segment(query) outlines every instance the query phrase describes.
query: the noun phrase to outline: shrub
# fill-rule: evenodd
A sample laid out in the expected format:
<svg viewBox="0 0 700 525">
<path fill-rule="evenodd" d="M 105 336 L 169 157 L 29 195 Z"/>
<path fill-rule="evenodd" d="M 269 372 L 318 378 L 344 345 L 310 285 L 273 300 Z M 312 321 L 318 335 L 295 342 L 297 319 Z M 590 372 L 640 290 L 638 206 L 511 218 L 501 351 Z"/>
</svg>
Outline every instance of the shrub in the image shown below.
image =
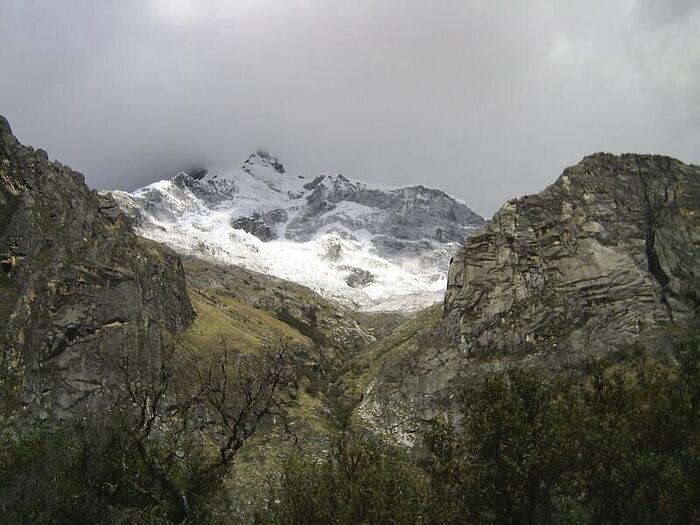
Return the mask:
<svg viewBox="0 0 700 525">
<path fill-rule="evenodd" d="M 282 484 L 275 498 L 278 502 L 273 509 L 274 522 L 289 524 L 403 524 L 416 523 L 422 515 L 427 504 L 428 488 L 424 473 L 418 469 L 404 450 L 391 447 L 372 437 L 352 432 L 345 432 L 334 444 L 329 458 L 315 459 L 303 455 L 298 451 L 287 458 L 282 474 Z"/>
<path fill-rule="evenodd" d="M 696 503 L 700 498 L 700 361 L 697 342 L 684 342 L 677 347 L 678 362 L 641 358 L 613 366 L 597 365 L 591 375 L 577 379 L 570 375 L 548 376 L 537 372 L 515 369 L 476 379 L 465 386 L 460 400 L 461 425 L 433 425 L 425 440 L 432 455 L 428 463 L 435 502 L 430 519 L 438 523 L 670 523 L 700 522 Z"/>
</svg>

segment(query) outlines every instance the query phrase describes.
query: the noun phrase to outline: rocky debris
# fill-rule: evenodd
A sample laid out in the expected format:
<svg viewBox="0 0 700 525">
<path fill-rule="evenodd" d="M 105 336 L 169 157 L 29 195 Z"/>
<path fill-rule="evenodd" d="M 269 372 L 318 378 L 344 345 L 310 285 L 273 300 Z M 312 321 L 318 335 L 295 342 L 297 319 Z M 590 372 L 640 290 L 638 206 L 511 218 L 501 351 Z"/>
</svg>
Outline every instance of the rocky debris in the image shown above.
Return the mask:
<svg viewBox="0 0 700 525">
<path fill-rule="evenodd" d="M 358 414 L 383 432 L 392 429 L 394 438 L 408 442 L 417 421 L 449 410 L 456 379 L 467 370 L 498 367 L 510 364 L 555 368 L 573 366 L 638 345 L 652 352 L 667 352 L 672 335 L 698 332 L 700 305 L 700 168 L 662 156 L 596 154 L 565 170 L 559 179 L 542 193 L 510 201 L 499 210 L 488 225 L 471 236 L 451 263 L 443 318 L 394 343 L 382 367 L 367 388 Z M 379 418 L 393 413 L 390 423 Z"/>
<path fill-rule="evenodd" d="M 276 238 L 275 234 L 262 216 L 258 213 L 255 213 L 248 217 L 242 217 L 234 218 L 231 222 L 232 228 L 243 230 L 255 236 L 263 241 L 269 241 Z"/>
<path fill-rule="evenodd" d="M 5 119 L 0 118 L 0 258 L 3 270 L 0 274 L 0 384 L 10 405 L 0 408 L 0 413 L 23 405 L 25 415 L 30 416 L 38 410 L 61 417 L 68 415 L 83 399 L 95 399 L 112 378 L 110 364 L 117 355 L 163 345 L 164 331 L 175 332 L 189 326 L 194 314 L 186 292 L 183 269 L 179 257 L 168 249 L 137 237 L 132 232 L 129 220 L 111 197 L 99 195 L 86 186 L 82 175 L 59 163 L 48 161 L 48 156 L 18 143 Z"/>
<path fill-rule="evenodd" d="M 360 268 L 356 268 L 348 267 L 348 274 L 346 278 L 346 282 L 350 287 L 355 288 L 361 288 L 369 285 L 375 280 L 375 276 L 370 272 L 366 270 Z"/>
</svg>

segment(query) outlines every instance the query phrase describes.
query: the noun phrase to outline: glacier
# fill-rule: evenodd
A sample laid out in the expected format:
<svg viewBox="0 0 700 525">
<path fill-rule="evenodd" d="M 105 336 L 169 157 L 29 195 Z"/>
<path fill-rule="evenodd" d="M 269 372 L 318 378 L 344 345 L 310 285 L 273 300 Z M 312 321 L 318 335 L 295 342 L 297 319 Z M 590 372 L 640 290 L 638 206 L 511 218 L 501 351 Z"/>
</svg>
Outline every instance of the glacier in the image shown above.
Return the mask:
<svg viewBox="0 0 700 525">
<path fill-rule="evenodd" d="M 240 168 L 228 169 L 210 168 L 181 172 L 171 179 L 159 181 L 130 193 L 117 190 L 109 192 L 126 214 L 132 218 L 136 232 L 145 237 L 168 245 L 182 254 L 239 266 L 304 285 L 326 297 L 338 301 L 351 308 L 366 311 L 413 311 L 442 300 L 446 286 L 449 261 L 466 237 L 486 222 L 463 202 L 440 190 L 418 186 L 392 188 L 350 180 L 341 174 L 321 175 L 314 178 L 286 171 L 279 161 L 263 150 L 250 156 Z"/>
</svg>

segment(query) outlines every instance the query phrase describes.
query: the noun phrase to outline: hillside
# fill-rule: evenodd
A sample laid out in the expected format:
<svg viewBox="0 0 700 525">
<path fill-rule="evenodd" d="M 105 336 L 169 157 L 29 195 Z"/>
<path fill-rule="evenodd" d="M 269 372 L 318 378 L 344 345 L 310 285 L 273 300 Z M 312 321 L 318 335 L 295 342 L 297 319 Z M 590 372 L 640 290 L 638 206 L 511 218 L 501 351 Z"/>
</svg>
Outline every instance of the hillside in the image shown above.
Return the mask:
<svg viewBox="0 0 700 525">
<path fill-rule="evenodd" d="M 388 431 L 382 418 L 391 413 L 391 433 L 399 439 L 408 439 L 417 422 L 450 410 L 452 393 L 464 374 L 504 367 L 515 363 L 544 370 L 577 367 L 635 346 L 666 356 L 675 337 L 698 332 L 700 285 L 700 168 L 662 156 L 596 154 L 567 169 L 553 185 L 538 194 L 509 201 L 494 216 L 492 222 L 469 238 L 451 264 L 442 318 L 382 351 L 387 357 L 371 379 L 358 413 L 382 432 Z"/>
</svg>

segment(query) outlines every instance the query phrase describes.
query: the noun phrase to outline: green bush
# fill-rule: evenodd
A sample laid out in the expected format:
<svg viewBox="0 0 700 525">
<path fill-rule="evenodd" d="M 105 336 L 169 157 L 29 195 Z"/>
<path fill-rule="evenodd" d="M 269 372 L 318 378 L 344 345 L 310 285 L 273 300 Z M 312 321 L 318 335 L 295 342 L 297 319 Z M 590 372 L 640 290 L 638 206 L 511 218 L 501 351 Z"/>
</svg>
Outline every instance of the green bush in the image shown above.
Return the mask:
<svg viewBox="0 0 700 525">
<path fill-rule="evenodd" d="M 551 378 L 518 369 L 514 369 L 469 383 L 462 392 L 461 407 L 462 424 L 459 429 L 449 425 L 436 425 L 428 435 L 426 442 L 433 455 L 430 467 L 436 501 L 433 514 L 433 521 L 447 523 L 548 523 L 557 512 L 557 501 L 569 498 L 574 488 L 568 474 L 578 459 L 581 435 L 574 429 L 582 411 L 579 401 L 571 394 L 575 387 L 571 378 Z"/>
<path fill-rule="evenodd" d="M 127 457 L 131 454 L 126 436 L 111 434 L 109 429 L 83 423 L 53 423 L 20 436 L 5 439 L 0 447 L 0 523 L 25 524 L 149 524 L 166 523 L 166 509 L 154 501 L 123 490 L 134 484 L 139 473 L 130 470 Z"/>
<path fill-rule="evenodd" d="M 0 446 L 0 522 L 5 523 L 29 524 L 36 523 L 80 523 L 82 518 L 91 519 L 96 522 L 101 521 L 105 513 L 105 507 L 94 495 L 94 490 L 89 481 L 80 475 L 82 453 L 66 432 L 57 432 L 52 435 L 44 435 L 34 432 L 22 438 L 9 438 L 4 440 Z"/>
<path fill-rule="evenodd" d="M 424 511 L 428 496 L 428 488 L 425 476 L 411 461 L 404 451 L 384 444 L 375 438 L 349 432 L 342 435 L 334 444 L 330 457 L 322 459 L 309 458 L 298 452 L 291 455 L 284 464 L 281 490 L 274 496 L 273 521 L 277 523 L 294 524 L 403 524 L 416 523 Z"/>
<path fill-rule="evenodd" d="M 474 380 L 464 388 L 460 403 L 461 425 L 434 425 L 425 439 L 432 454 L 429 464 L 435 504 L 430 519 L 437 523 L 552 523 L 639 524 L 700 522 L 697 504 L 700 499 L 700 356 L 697 342 L 686 342 L 678 346 L 674 362 L 643 358 L 612 366 L 597 365 L 591 375 L 576 379 L 570 375 L 548 376 L 537 372 L 515 369 Z"/>
<path fill-rule="evenodd" d="M 345 434 L 327 459 L 317 460 L 294 453 L 283 468 L 283 483 L 276 497 L 275 522 L 288 524 L 345 523 L 612 524 L 700 523 L 697 503 L 700 499 L 700 350 L 696 341 L 679 344 L 672 361 L 638 356 L 623 362 L 593 364 L 586 374 L 548 374 L 515 368 L 466 381 L 459 400 L 457 422 L 431 425 L 424 437 L 425 457 L 354 434 Z"/>
<path fill-rule="evenodd" d="M 463 387 L 458 403 L 456 420 L 448 424 L 432 424 L 425 434 L 423 454 L 390 445 L 368 435 L 346 429 L 322 458 L 310 457 L 298 449 L 284 460 L 280 485 L 272 494 L 269 512 L 261 521 L 283 524 L 435 524 L 466 523 L 611 524 L 700 523 L 700 347 L 693 341 L 678 345 L 672 361 L 640 357 L 623 362 L 596 365 L 579 376 L 514 369 L 470 379 Z M 145 435 L 133 432 L 133 407 L 123 405 L 107 414 L 68 423 L 54 423 L 0 441 L 0 523 L 25 524 L 118 524 L 199 523 L 226 522 L 229 507 L 218 475 L 207 476 L 213 458 L 196 434 L 180 438 L 175 449 L 167 429 Z M 168 499 L 183 493 L 189 506 L 186 517 L 174 515 L 179 500 Z"/>
<path fill-rule="evenodd" d="M 114 369 L 120 372 L 101 409 L 86 410 L 69 421 L 51 420 L 0 442 L 0 523 L 109 523 L 149 524 L 168 523 L 208 523 L 226 518 L 226 498 L 223 492 L 224 480 L 237 454 L 265 417 L 284 414 L 284 400 L 278 388 L 288 383 L 284 344 L 252 356 L 230 351 L 222 339 L 221 348 L 205 357 L 175 354 L 174 346 L 152 353 L 116 356 Z"/>
</svg>

